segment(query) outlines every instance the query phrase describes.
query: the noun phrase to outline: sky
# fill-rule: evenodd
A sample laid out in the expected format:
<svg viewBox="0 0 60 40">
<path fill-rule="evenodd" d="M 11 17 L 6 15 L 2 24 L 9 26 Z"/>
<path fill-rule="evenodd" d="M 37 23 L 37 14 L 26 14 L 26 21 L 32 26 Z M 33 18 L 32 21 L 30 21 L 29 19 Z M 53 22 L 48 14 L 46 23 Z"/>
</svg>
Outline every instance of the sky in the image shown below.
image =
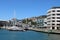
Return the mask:
<svg viewBox="0 0 60 40">
<path fill-rule="evenodd" d="M 42 15 L 46 15 L 47 14 L 47 10 L 48 10 L 52 7 L 56 6 L 60 6 L 60 0 L 0 0 L 0 19 L 5 20 L 9 20 L 13 18 L 14 18 L 14 12 L 15 14 L 15 18 L 20 19 L 28 18 Z M 15 9 L 15 13 L 14 11 Z"/>
</svg>

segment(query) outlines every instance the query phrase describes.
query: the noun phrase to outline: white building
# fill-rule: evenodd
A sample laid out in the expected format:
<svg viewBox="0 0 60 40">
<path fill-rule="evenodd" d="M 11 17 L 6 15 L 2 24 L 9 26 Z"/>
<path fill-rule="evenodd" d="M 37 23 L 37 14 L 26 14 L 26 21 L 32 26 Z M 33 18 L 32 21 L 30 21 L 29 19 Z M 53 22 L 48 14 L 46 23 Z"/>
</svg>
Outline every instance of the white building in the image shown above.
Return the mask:
<svg viewBox="0 0 60 40">
<path fill-rule="evenodd" d="M 38 26 L 36 27 L 42 27 L 43 28 L 47 26 L 47 17 L 46 19 L 47 15 L 43 15 L 38 17 L 37 18 L 37 22 Z"/>
<path fill-rule="evenodd" d="M 60 7 L 53 7 L 46 12 L 48 12 L 47 15 L 47 26 L 51 29 L 55 29 L 55 30 L 60 28 Z"/>
<path fill-rule="evenodd" d="M 44 27 L 47 27 L 47 18 L 45 18 L 44 21 Z"/>
</svg>

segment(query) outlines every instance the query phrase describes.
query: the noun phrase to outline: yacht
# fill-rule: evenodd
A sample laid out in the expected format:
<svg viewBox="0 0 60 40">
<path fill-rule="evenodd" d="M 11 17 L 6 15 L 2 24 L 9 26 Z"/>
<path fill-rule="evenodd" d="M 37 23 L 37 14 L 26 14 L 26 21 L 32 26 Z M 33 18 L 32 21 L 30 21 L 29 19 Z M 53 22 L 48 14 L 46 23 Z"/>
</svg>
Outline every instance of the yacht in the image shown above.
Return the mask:
<svg viewBox="0 0 60 40">
<path fill-rule="evenodd" d="M 16 13 L 15 15 L 15 9 L 14 12 L 14 18 L 12 19 L 13 23 L 13 26 L 6 28 L 10 31 L 26 31 L 21 27 L 16 26 L 17 22 L 16 18 L 15 17 Z"/>
</svg>

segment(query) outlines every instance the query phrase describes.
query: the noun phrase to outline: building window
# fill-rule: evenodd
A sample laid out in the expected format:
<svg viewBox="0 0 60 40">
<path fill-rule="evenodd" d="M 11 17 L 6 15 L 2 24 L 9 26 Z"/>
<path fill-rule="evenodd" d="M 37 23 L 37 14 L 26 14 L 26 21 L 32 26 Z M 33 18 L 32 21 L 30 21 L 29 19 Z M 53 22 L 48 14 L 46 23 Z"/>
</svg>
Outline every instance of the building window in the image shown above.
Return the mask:
<svg viewBox="0 0 60 40">
<path fill-rule="evenodd" d="M 55 22 L 55 20 L 52 20 L 52 22 Z"/>
<path fill-rule="evenodd" d="M 60 14 L 56 14 L 59 15 L 60 17 Z"/>
<path fill-rule="evenodd" d="M 47 20 L 49 19 L 51 18 L 47 18 Z"/>
<path fill-rule="evenodd" d="M 59 25 L 60 25 L 60 24 L 56 24 Z"/>
<path fill-rule="evenodd" d="M 40 20 L 40 22 L 43 22 L 43 20 Z"/>
<path fill-rule="evenodd" d="M 46 21 L 49 22 L 51 21 Z"/>
<path fill-rule="evenodd" d="M 56 14 L 51 14 L 54 16 Z"/>
<path fill-rule="evenodd" d="M 60 17 L 57 17 L 57 19 L 60 19 Z"/>
<path fill-rule="evenodd" d="M 60 22 L 60 20 L 57 20 L 57 22 Z"/>
<path fill-rule="evenodd" d="M 52 12 L 55 12 L 55 10 L 52 10 Z"/>
<path fill-rule="evenodd" d="M 57 12 L 60 12 L 60 10 L 57 10 Z"/>
<path fill-rule="evenodd" d="M 52 15 L 48 15 L 46 16 L 50 16 Z"/>
<path fill-rule="evenodd" d="M 53 26 L 52 29 L 55 29 Z"/>
<path fill-rule="evenodd" d="M 47 22 L 44 23 L 47 24 Z"/>
<path fill-rule="evenodd" d="M 52 17 L 52 19 L 55 19 L 55 17 Z"/>
<path fill-rule="evenodd" d="M 46 24 L 49 25 L 51 24 Z"/>
<path fill-rule="evenodd" d="M 56 24 L 51 24 L 54 25 Z"/>
</svg>

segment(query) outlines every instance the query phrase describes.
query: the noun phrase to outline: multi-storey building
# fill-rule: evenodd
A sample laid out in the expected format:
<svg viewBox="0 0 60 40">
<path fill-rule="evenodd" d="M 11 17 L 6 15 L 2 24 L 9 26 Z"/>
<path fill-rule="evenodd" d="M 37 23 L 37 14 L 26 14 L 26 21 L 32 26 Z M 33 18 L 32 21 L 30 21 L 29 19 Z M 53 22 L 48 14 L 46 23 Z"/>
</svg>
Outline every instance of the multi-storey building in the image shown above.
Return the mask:
<svg viewBox="0 0 60 40">
<path fill-rule="evenodd" d="M 55 30 L 60 28 L 60 7 L 53 7 L 46 12 L 48 12 L 47 15 L 47 26 L 51 29 L 55 29 Z"/>
<path fill-rule="evenodd" d="M 47 15 L 38 16 L 38 17 L 32 17 L 32 18 L 28 18 L 28 20 L 32 20 L 32 22 L 30 21 L 30 22 L 28 22 L 28 24 L 31 24 L 33 27 L 38 27 L 38 28 L 40 27 L 43 28 L 47 26 L 47 19 L 46 18 L 47 18 Z M 35 22 L 35 23 L 32 23 L 32 22 Z M 32 25 L 32 24 L 35 24 L 35 25 Z M 36 24 L 35 24 L 36 23 Z"/>
<path fill-rule="evenodd" d="M 46 22 L 47 15 L 43 15 L 38 17 L 37 16 L 37 21 L 38 25 L 37 23 L 38 26 L 36 27 L 42 27 L 42 28 L 47 26 L 47 20 Z"/>
</svg>

